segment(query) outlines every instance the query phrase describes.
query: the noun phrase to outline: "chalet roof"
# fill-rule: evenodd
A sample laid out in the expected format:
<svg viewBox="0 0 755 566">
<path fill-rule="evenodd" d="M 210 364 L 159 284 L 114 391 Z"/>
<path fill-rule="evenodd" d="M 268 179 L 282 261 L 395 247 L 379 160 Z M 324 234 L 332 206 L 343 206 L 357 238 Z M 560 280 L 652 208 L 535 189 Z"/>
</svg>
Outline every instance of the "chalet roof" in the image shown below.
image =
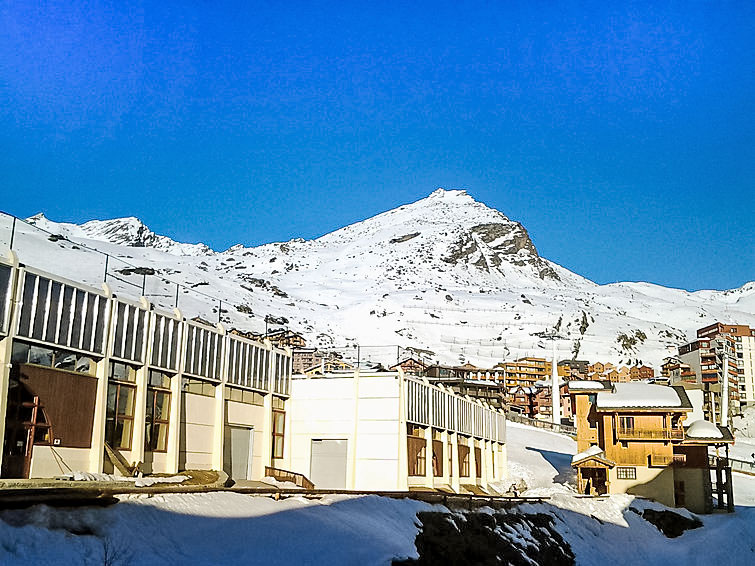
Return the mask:
<svg viewBox="0 0 755 566">
<path fill-rule="evenodd" d="M 607 467 L 611 467 L 615 466 L 615 462 L 607 459 L 604 450 L 597 446 L 591 446 L 586 450 L 573 456 L 571 461 L 572 466 L 576 466 L 590 460 L 594 460 L 607 466 Z"/>
<path fill-rule="evenodd" d="M 638 410 L 661 409 L 683 411 L 692 411 L 692 405 L 682 387 L 676 386 L 672 387 L 638 382 L 631 383 L 617 383 L 613 385 L 613 391 L 602 391 L 598 393 L 595 406 L 599 410 L 617 409 L 622 410 L 633 409 Z"/>
<path fill-rule="evenodd" d="M 428 364 L 417 359 L 412 356 L 411 356 L 402 360 L 396 364 L 390 367 L 393 369 L 399 367 L 404 364 L 408 362 L 413 362 L 424 367 L 428 367 Z"/>
</svg>

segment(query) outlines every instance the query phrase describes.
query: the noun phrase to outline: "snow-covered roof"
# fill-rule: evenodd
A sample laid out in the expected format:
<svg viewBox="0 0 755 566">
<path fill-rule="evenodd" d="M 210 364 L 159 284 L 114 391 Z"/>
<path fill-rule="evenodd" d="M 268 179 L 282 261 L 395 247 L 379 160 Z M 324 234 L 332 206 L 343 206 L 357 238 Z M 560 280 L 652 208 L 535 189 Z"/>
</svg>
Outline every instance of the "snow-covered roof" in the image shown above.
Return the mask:
<svg viewBox="0 0 755 566">
<path fill-rule="evenodd" d="M 605 383 L 595 380 L 574 380 L 568 382 L 569 388 L 574 390 L 583 389 L 606 389 Z"/>
<path fill-rule="evenodd" d="M 573 456 L 571 461 L 572 465 L 588 458 L 593 457 L 600 457 L 605 460 L 605 455 L 604 450 L 597 446 L 593 445 L 586 450 Z"/>
<path fill-rule="evenodd" d="M 612 392 L 607 391 L 599 392 L 597 396 L 596 406 L 600 408 L 686 408 L 676 388 L 665 386 L 635 382 L 633 383 L 616 383 Z"/>
<path fill-rule="evenodd" d="M 697 420 L 692 422 L 686 430 L 686 436 L 690 438 L 723 438 L 724 436 L 716 424 L 704 420 Z"/>
</svg>

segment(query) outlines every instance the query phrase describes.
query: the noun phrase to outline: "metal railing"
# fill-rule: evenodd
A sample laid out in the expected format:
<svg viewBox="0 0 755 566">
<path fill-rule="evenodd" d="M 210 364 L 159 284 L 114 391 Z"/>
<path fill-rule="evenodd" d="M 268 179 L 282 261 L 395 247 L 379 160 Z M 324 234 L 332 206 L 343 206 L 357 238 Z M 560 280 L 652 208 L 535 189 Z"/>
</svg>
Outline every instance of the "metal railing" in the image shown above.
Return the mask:
<svg viewBox="0 0 755 566">
<path fill-rule="evenodd" d="M 749 461 L 732 458 L 717 457 L 713 455 L 709 455 L 709 463 L 710 467 L 715 468 L 718 461 L 722 461 L 723 467 L 730 466 L 732 470 L 738 472 L 750 475 L 755 475 L 755 461 Z"/>
<path fill-rule="evenodd" d="M 549 430 L 571 436 L 576 436 L 576 427 L 569 425 L 560 424 L 542 420 L 530 418 L 510 411 L 506 413 L 506 419 L 510 421 L 535 427 Z"/>
</svg>

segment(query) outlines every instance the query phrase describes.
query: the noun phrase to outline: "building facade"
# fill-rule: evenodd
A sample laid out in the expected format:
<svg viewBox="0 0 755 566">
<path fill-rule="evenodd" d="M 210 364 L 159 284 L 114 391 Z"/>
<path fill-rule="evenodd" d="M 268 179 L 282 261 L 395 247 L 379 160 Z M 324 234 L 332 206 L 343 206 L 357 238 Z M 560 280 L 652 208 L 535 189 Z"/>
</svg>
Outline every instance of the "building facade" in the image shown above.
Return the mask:
<svg viewBox="0 0 755 566">
<path fill-rule="evenodd" d="M 736 362 L 736 339 L 728 334 L 719 334 L 712 337 L 702 337 L 679 347 L 679 362 L 689 367 L 686 378 L 676 382 L 686 388 L 702 390 L 704 395 L 704 408 L 706 419 L 712 422 L 721 421 L 721 414 L 723 407 L 727 407 L 728 418 L 741 413 L 739 374 Z M 728 398 L 726 404 L 722 403 L 724 392 Z"/>
<path fill-rule="evenodd" d="M 9 262 L 0 262 L 0 434 L 4 439 L 1 464 L 2 478 L 55 477 L 71 471 L 115 472 L 175 473 L 185 469 L 224 470 L 237 479 L 259 478 L 282 457 L 282 418 L 287 404 L 291 371 L 291 351 L 228 334 L 221 324 L 212 326 L 184 319 L 180 312 L 159 312 L 145 298 L 134 302 L 112 294 L 106 284 L 99 290 L 21 265 L 13 255 Z"/>
<path fill-rule="evenodd" d="M 574 399 L 578 454 L 572 459 L 572 466 L 577 469 L 578 490 L 583 494 L 629 493 L 653 499 L 671 507 L 685 507 L 695 512 L 711 512 L 713 503 L 708 451 L 708 446 L 725 446 L 734 442 L 730 430 L 702 420 L 686 424 L 686 417 L 693 409 L 684 388 L 640 383 L 612 384 L 607 381 L 570 382 L 570 393 Z M 731 469 L 724 484 L 729 487 L 725 496 L 731 502 Z M 719 480 L 717 488 L 723 488 L 724 482 Z"/>
<path fill-rule="evenodd" d="M 308 477 L 318 488 L 370 490 L 434 489 L 460 493 L 496 493 L 494 485 L 506 479 L 506 423 L 504 414 L 480 401 L 457 395 L 447 388 L 401 372 L 366 372 L 357 370 L 352 373 L 308 377 L 296 376 L 292 379 L 291 398 L 286 430 L 285 468 Z"/>
</svg>

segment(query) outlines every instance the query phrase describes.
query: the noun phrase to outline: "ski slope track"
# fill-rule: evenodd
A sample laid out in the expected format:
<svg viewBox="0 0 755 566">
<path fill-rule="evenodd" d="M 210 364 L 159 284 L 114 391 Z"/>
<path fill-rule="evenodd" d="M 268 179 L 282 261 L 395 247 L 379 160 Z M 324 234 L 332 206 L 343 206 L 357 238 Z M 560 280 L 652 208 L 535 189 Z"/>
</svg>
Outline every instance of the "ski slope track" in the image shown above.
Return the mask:
<svg viewBox="0 0 755 566">
<path fill-rule="evenodd" d="M 14 247 L 23 263 L 98 286 L 102 283 L 104 257 L 74 244 L 80 243 L 111 255 L 109 271 L 132 285 L 113 279 L 108 281 L 116 294 L 139 296 L 143 282 L 148 298 L 159 306 L 173 308 L 179 282 L 179 306 L 184 314 L 218 321 L 218 302 L 204 300 L 190 290 L 202 291 L 223 301 L 220 319 L 229 326 L 263 332 L 267 314 L 276 317 L 278 324 L 303 333 L 312 345 L 327 347 L 363 346 L 362 357 L 385 363 L 396 363 L 396 345 L 429 350 L 431 360 L 446 363 L 470 362 L 481 367 L 525 355 L 551 356 L 551 344 L 540 335 L 556 331 L 558 356 L 626 364 L 643 363 L 658 366 L 665 357 L 676 354 L 676 345 L 694 337 L 695 329 L 717 321 L 755 325 L 755 281 L 733 290 L 689 292 L 646 283 L 596 284 L 540 256 L 524 226 L 474 199 L 464 191 L 439 189 L 425 198 L 311 240 L 298 239 L 254 247 L 235 246 L 219 253 L 202 244 L 179 243 L 151 231 L 136 218 L 90 221 L 80 225 L 51 222 L 40 213 L 28 221 L 64 239 L 50 238 L 26 225 L 17 229 Z M 118 257 L 155 275 L 148 277 L 118 265 Z M 395 347 L 369 350 L 366 345 L 391 345 Z M 175 283 L 161 283 L 163 277 Z"/>
</svg>

